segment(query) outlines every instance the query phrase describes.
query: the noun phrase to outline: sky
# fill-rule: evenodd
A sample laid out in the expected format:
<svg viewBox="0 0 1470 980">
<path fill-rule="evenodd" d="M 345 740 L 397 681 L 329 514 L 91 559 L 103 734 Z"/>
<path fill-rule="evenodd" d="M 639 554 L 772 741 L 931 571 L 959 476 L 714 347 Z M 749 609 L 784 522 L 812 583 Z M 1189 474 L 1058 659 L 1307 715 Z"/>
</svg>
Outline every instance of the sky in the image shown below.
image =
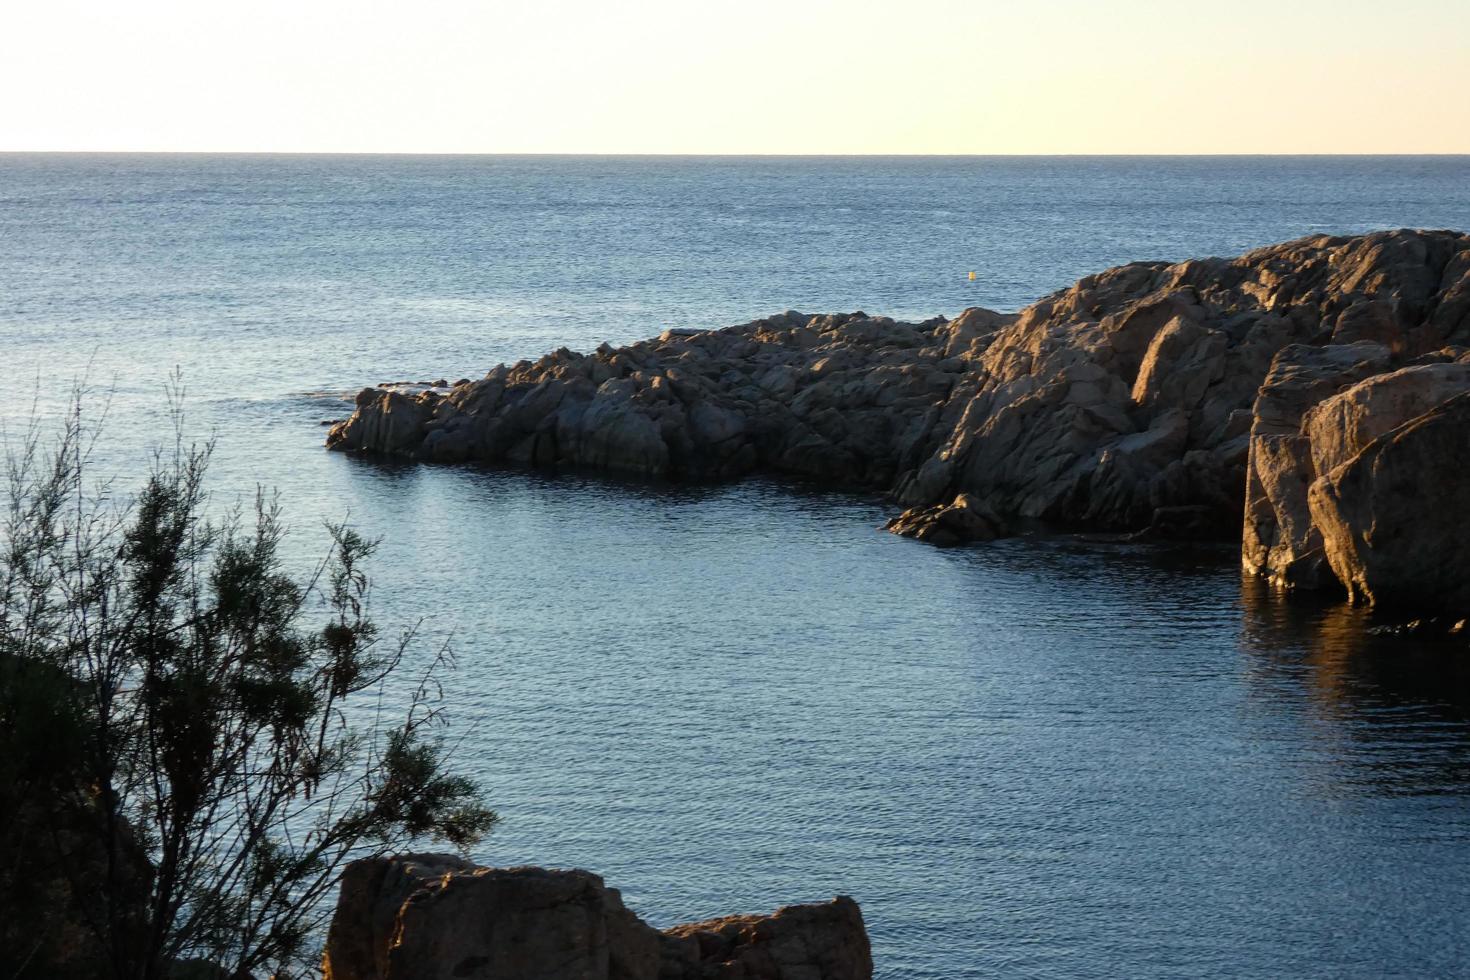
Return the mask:
<svg viewBox="0 0 1470 980">
<path fill-rule="evenodd" d="M 0 0 L 0 150 L 775 154 L 1470 153 L 1470 0 L 1235 0 L 1227 4 L 1123 0 L 890 0 L 882 3 L 823 0 Z"/>
</svg>

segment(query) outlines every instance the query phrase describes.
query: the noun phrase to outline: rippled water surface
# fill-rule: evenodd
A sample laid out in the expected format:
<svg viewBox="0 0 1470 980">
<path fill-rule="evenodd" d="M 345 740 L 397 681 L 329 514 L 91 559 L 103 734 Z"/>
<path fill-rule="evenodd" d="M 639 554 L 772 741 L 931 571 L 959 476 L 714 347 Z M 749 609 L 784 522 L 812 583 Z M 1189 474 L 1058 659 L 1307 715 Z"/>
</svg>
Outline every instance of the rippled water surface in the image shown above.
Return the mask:
<svg viewBox="0 0 1470 980">
<path fill-rule="evenodd" d="M 1240 580 L 1231 548 L 1179 549 L 1042 536 L 944 552 L 879 532 L 892 507 L 880 499 L 771 482 L 681 488 L 522 472 L 389 464 L 323 453 L 321 420 L 345 413 L 341 395 L 376 380 L 476 376 L 500 360 L 640 338 L 672 325 L 731 323 L 788 307 L 930 317 L 978 304 L 1011 309 L 1116 261 L 1223 254 L 1303 234 L 1409 225 L 1470 228 L 1470 159 L 1034 160 L 81 157 L 0 155 L 0 416 L 10 428 L 55 406 L 57 385 L 83 373 L 112 394 L 100 467 L 134 482 L 166 428 L 162 381 L 182 368 L 192 431 L 216 434 L 215 490 L 227 501 L 261 483 L 281 489 L 301 564 L 321 546 L 320 520 L 343 515 L 382 540 L 374 611 L 385 625 L 422 621 L 426 642 L 452 636 L 460 664 L 449 680 L 463 763 L 484 779 L 505 822 L 477 856 L 489 862 L 590 866 L 656 924 L 850 893 L 864 905 L 881 977 L 1451 976 L 1464 973 L 1470 923 L 1470 654 L 1371 630 L 1363 615 L 1333 603 L 1283 602 Z"/>
</svg>

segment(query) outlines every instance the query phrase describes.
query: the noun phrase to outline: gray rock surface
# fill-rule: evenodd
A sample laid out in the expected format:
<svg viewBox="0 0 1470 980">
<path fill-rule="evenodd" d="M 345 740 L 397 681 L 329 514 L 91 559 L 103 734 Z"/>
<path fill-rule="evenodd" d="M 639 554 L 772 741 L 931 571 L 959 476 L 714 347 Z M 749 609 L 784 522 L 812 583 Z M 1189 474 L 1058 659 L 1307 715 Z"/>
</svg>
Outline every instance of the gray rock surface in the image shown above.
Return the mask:
<svg viewBox="0 0 1470 980">
<path fill-rule="evenodd" d="M 525 868 L 491 869 L 442 854 L 359 860 L 346 868 L 322 966 L 326 980 L 507 980 L 869 980 L 872 974 L 871 954 L 860 910 L 851 899 L 784 908 L 769 916 L 737 916 L 684 925 L 662 932 L 645 924 L 623 906 L 619 893 L 590 872 Z"/>
<path fill-rule="evenodd" d="M 972 308 L 954 319 L 911 324 L 859 313 L 816 317 L 792 312 L 721 330 L 670 330 L 653 340 L 585 355 L 560 350 L 537 361 L 497 367 L 482 379 L 416 395 L 366 388 L 352 417 L 330 430 L 328 447 L 450 462 L 470 459 L 591 468 L 667 479 L 730 480 L 758 470 L 883 489 L 910 512 L 889 524 L 892 530 L 940 543 L 985 539 L 1032 519 L 1063 527 L 1166 534 L 1173 528 L 1241 533 L 1243 566 L 1286 587 L 1316 587 L 1334 580 L 1307 506 L 1308 488 L 1321 474 L 1305 426 L 1317 405 L 1363 379 L 1407 366 L 1457 360 L 1456 346 L 1470 344 L 1470 235 L 1445 231 L 1393 231 L 1353 237 L 1314 236 L 1225 259 L 1135 263 L 1089 276 L 1013 315 Z M 1318 420 L 1320 451 L 1334 460 L 1382 426 L 1361 421 L 1329 449 L 1325 433 L 1347 417 Z"/>
</svg>

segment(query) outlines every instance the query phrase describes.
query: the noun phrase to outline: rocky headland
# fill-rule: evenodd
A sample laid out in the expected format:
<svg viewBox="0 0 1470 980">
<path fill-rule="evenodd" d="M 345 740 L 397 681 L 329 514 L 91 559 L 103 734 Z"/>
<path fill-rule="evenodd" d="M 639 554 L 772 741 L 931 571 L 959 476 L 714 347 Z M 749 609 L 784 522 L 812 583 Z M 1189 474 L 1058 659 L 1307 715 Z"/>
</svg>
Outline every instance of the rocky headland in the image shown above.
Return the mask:
<svg viewBox="0 0 1470 980">
<path fill-rule="evenodd" d="M 1097 273 L 1012 315 L 972 307 L 953 319 L 906 323 L 862 313 L 813 316 L 791 312 L 719 330 L 672 329 L 649 341 L 582 354 L 562 349 L 536 360 L 496 367 L 483 378 L 409 393 L 381 387 L 360 391 L 353 416 L 329 430 L 328 447 L 450 463 L 472 460 L 586 468 L 674 480 L 732 480 L 760 471 L 881 489 L 906 508 L 889 529 L 940 545 L 994 539 L 1029 523 L 1160 536 L 1240 536 L 1244 568 L 1286 588 L 1340 587 L 1355 601 L 1453 614 L 1470 614 L 1470 525 L 1460 517 L 1470 496 L 1470 234 L 1406 230 L 1351 237 L 1310 237 L 1227 258 L 1135 263 Z"/>
<path fill-rule="evenodd" d="M 873 969 L 868 938 L 859 907 L 842 896 L 827 903 L 786 907 L 770 915 L 734 916 L 657 930 L 646 924 L 624 906 L 619 893 L 590 872 L 521 868 L 483 868 L 449 855 L 407 855 L 360 860 L 346 867 L 324 957 L 323 972 L 327 980 L 418 980 L 424 978 L 534 978 L 538 980 L 870 980 Z"/>
</svg>

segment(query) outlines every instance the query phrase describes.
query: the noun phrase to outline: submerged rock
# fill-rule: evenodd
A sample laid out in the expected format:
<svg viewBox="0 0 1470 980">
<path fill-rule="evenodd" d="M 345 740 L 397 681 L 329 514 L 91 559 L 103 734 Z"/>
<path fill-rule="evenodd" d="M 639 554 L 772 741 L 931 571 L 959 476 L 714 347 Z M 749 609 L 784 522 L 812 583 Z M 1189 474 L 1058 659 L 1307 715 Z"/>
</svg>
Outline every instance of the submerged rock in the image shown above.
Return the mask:
<svg viewBox="0 0 1470 980">
<path fill-rule="evenodd" d="M 684 925 L 660 933 L 624 908 L 619 893 L 590 872 L 519 868 L 484 868 L 445 854 L 359 860 L 346 868 L 323 962 L 326 980 L 417 980 L 421 978 L 531 978 L 553 980 L 869 980 L 873 972 L 868 939 L 858 905 L 846 897 L 822 904 L 787 907 L 767 916 L 737 916 Z"/>
<path fill-rule="evenodd" d="M 1314 453 L 1338 456 L 1384 425 L 1363 419 L 1396 412 L 1386 391 L 1331 418 L 1312 410 L 1351 385 L 1398 368 L 1454 362 L 1470 339 L 1470 235 L 1444 231 L 1394 231 L 1354 237 L 1313 236 L 1226 259 L 1136 263 L 1089 276 L 1013 315 L 973 308 L 950 320 L 903 323 L 862 313 L 813 316 L 791 312 L 720 330 L 668 330 L 653 340 L 583 355 L 562 349 L 535 361 L 497 367 L 481 380 L 415 395 L 367 388 L 352 417 L 329 432 L 329 448 L 404 455 L 431 461 L 481 460 L 584 467 L 665 479 L 730 480 L 760 470 L 886 490 L 907 511 L 889 529 L 939 543 L 987 539 L 1023 521 L 1156 535 L 1241 534 L 1244 568 L 1290 588 L 1331 585 L 1336 577 L 1307 504 L 1309 487 L 1324 474 Z M 1327 432 L 1340 424 L 1346 441 L 1329 446 Z"/>
</svg>

